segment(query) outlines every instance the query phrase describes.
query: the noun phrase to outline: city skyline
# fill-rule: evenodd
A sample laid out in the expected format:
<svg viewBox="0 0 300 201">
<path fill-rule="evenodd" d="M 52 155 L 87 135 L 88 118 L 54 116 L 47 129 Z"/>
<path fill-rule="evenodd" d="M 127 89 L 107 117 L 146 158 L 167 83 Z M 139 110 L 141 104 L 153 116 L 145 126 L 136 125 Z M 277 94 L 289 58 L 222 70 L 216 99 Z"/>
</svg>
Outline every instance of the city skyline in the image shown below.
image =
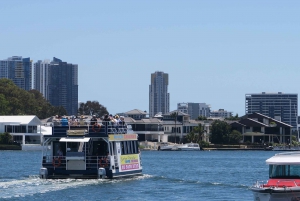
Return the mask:
<svg viewBox="0 0 300 201">
<path fill-rule="evenodd" d="M 26 1 L 4 1 L 0 2 L 2 10 L 0 14 L 1 24 L 3 28 L 0 33 L 0 42 L 2 47 L 0 51 L 0 59 L 4 59 L 13 55 L 28 57 L 34 62 L 55 57 L 80 65 L 78 73 L 79 87 L 79 101 L 96 100 L 107 108 L 110 113 L 124 112 L 134 109 L 149 110 L 149 75 L 157 70 L 169 73 L 170 111 L 175 110 L 178 103 L 185 102 L 206 103 L 211 105 L 211 110 L 225 109 L 241 116 L 245 114 L 245 94 L 268 92 L 299 93 L 297 72 L 300 64 L 298 57 L 300 44 L 298 18 L 299 1 L 285 1 L 243 2 L 235 0 L 221 1 L 161 1 L 142 2 L 136 1 L 116 2 L 94 1 L 76 2 L 58 1 L 52 15 L 45 15 L 45 8 L 53 8 L 53 2 L 38 2 L 30 0 Z M 67 7 L 71 12 L 65 13 Z M 97 84 L 97 89 L 93 88 Z"/>
</svg>

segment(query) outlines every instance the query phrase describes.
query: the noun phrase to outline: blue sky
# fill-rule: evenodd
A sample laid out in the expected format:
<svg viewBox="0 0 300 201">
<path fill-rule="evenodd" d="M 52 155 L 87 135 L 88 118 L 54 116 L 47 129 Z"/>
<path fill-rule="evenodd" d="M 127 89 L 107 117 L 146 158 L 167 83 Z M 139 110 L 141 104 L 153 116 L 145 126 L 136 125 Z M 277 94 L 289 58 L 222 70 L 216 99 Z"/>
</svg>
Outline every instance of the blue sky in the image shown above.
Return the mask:
<svg viewBox="0 0 300 201">
<path fill-rule="evenodd" d="M 0 59 L 5 59 L 11 56 L 31 57 L 34 62 L 55 57 L 79 66 L 79 101 L 95 100 L 106 106 L 110 113 L 124 112 L 134 109 L 149 110 L 149 94 L 150 74 L 156 71 L 163 71 L 169 75 L 170 110 L 176 109 L 178 102 L 197 102 L 210 104 L 212 110 L 225 109 L 241 116 L 245 114 L 245 93 L 275 92 L 299 93 L 300 35 L 300 1 L 257 0 L 249 1 L 232 0 L 182 1 L 173 0 L 157 1 L 110 1 L 90 0 L 84 1 L 74 0 L 70 1 L 64 0 L 38 1 L 29 0 L 11 1 L 0 1 Z"/>
</svg>

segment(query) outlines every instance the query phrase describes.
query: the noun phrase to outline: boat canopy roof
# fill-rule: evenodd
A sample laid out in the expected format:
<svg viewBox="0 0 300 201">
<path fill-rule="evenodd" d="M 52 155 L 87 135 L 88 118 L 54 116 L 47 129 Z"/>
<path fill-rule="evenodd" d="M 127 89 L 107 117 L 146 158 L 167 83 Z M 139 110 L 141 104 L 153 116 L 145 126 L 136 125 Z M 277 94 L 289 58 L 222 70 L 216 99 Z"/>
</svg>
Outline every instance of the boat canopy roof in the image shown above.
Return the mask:
<svg viewBox="0 0 300 201">
<path fill-rule="evenodd" d="M 286 153 L 281 153 L 277 154 L 274 156 L 266 160 L 266 163 L 269 165 L 300 165 L 300 152 L 288 152 Z"/>
<path fill-rule="evenodd" d="M 69 138 L 62 138 L 58 141 L 63 142 L 87 142 L 91 139 L 89 138 L 71 138 L 67 137 Z"/>
</svg>

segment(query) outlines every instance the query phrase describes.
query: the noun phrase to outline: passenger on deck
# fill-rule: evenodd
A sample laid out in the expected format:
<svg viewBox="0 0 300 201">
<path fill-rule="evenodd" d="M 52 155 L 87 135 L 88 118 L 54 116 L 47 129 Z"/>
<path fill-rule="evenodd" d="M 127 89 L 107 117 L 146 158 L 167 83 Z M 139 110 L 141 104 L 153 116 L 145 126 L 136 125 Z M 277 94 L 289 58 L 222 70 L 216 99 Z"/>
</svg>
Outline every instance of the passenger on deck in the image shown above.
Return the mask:
<svg viewBox="0 0 300 201">
<path fill-rule="evenodd" d="M 93 116 L 90 121 L 90 125 L 93 125 L 98 122 L 97 121 L 96 115 L 93 115 Z"/>
<path fill-rule="evenodd" d="M 60 147 L 59 146 L 57 153 L 57 155 L 60 159 L 63 155 L 63 153 Z"/>
<path fill-rule="evenodd" d="M 61 125 L 64 126 L 68 126 L 68 121 L 67 117 L 64 116 L 61 120 Z"/>
<path fill-rule="evenodd" d="M 101 167 L 105 167 L 109 166 L 110 161 L 110 157 L 108 151 L 106 155 L 106 156 L 101 157 L 99 161 L 100 168 Z"/>
<path fill-rule="evenodd" d="M 103 121 L 109 122 L 110 120 L 109 116 L 106 114 L 105 113 Z"/>
<path fill-rule="evenodd" d="M 126 125 L 124 116 L 120 116 L 119 124 L 121 129 L 122 133 L 126 133 L 127 131 L 127 125 Z"/>
<path fill-rule="evenodd" d="M 120 120 L 119 123 L 121 126 L 125 126 L 126 125 L 124 116 L 120 116 Z"/>
<path fill-rule="evenodd" d="M 114 125 L 117 131 L 118 131 L 119 127 L 120 123 L 119 125 L 120 121 L 119 116 L 117 115 L 115 115 L 114 121 L 115 121 Z"/>
<path fill-rule="evenodd" d="M 85 124 L 84 120 L 84 116 L 82 114 L 80 118 L 80 124 L 79 122 L 80 126 L 84 126 Z"/>
</svg>

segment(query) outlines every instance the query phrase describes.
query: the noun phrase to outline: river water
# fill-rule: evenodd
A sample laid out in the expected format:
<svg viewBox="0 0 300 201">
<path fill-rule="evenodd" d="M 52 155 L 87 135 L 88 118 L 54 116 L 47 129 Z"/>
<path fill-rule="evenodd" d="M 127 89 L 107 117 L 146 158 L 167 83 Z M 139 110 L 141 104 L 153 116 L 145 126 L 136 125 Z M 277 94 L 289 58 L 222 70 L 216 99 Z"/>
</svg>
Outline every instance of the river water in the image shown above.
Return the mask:
<svg viewBox="0 0 300 201">
<path fill-rule="evenodd" d="M 41 151 L 0 151 L 0 200 L 44 200 L 42 201 L 55 200 L 59 201 L 66 200 L 174 200 L 221 201 L 249 201 L 253 200 L 252 193 L 247 189 L 258 180 L 268 180 L 268 167 L 265 163 L 265 160 L 278 152 L 272 151 L 193 151 L 186 152 L 176 151 L 142 151 L 143 176 L 128 179 L 110 180 L 77 180 L 73 179 L 59 180 L 41 180 L 38 176 L 41 163 Z"/>
</svg>

